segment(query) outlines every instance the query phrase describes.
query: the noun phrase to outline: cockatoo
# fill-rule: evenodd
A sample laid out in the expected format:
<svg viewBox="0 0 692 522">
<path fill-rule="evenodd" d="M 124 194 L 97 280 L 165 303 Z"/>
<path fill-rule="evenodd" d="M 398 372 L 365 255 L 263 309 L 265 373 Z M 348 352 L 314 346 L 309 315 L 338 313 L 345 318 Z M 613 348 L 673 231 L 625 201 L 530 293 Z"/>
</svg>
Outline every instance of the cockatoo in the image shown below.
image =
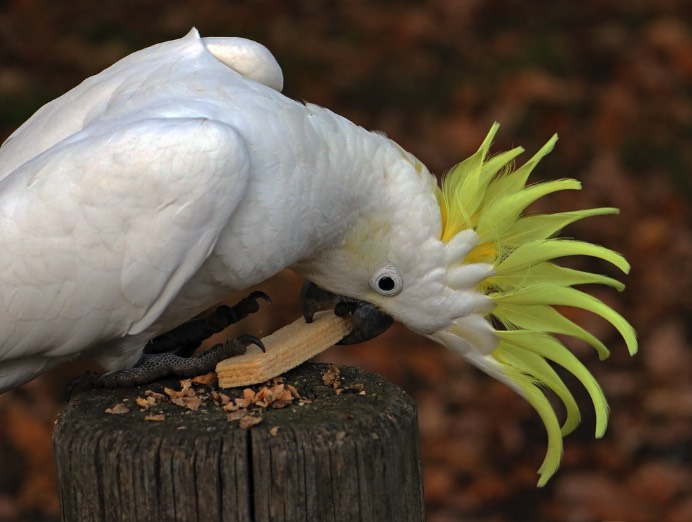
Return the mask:
<svg viewBox="0 0 692 522">
<path fill-rule="evenodd" d="M 593 346 L 602 359 L 609 355 L 603 343 L 558 312 L 554 305 L 579 307 L 602 316 L 618 329 L 632 355 L 638 349 L 634 330 L 621 315 L 572 285 L 603 284 L 621 290 L 623 285 L 610 277 L 562 267 L 550 261 L 564 256 L 583 255 L 603 259 L 626 273 L 630 267 L 621 255 L 601 246 L 553 237 L 566 225 L 586 217 L 617 213 L 612 207 L 525 216 L 527 205 L 552 192 L 580 189 L 578 181 L 565 179 L 527 185 L 528 174 L 553 147 L 556 136 L 519 168 L 512 167 L 521 147 L 489 157 L 495 124 L 476 153 L 452 169 L 440 183 L 417 158 L 380 133 L 370 132 L 326 109 L 282 96 L 283 71 L 264 46 L 242 38 L 202 38 L 194 29 L 183 38 L 156 45 L 130 55 L 40 109 L 3 144 L 0 153 L 0 392 L 23 383 L 61 362 L 90 357 L 111 373 L 138 367 L 147 343 L 222 301 L 229 294 L 261 282 L 288 266 L 309 280 L 303 294 L 306 318 L 326 302 L 353 313 L 356 323 L 353 341 L 371 337 L 394 320 L 462 355 L 475 366 L 511 387 L 534 406 L 548 430 L 548 452 L 539 472 L 542 486 L 558 467 L 563 437 L 579 424 L 579 410 L 572 395 L 549 362 L 565 367 L 585 385 L 596 408 L 596 436 L 605 431 L 608 409 L 601 388 L 583 364 L 553 334 L 572 336 Z M 566 418 L 561 425 L 541 386 L 554 392 L 566 406 Z"/>
</svg>

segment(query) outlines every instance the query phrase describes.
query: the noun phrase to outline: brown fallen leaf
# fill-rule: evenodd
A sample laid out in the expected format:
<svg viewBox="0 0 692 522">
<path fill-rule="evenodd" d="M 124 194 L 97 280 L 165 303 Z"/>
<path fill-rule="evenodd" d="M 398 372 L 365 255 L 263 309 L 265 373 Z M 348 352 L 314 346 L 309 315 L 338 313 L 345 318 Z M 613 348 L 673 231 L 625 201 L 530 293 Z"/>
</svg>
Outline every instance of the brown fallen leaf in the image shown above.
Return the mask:
<svg viewBox="0 0 692 522">
<path fill-rule="evenodd" d="M 270 436 L 273 437 L 277 436 L 278 433 L 280 428 L 279 426 L 273 426 L 269 431 Z"/>
<path fill-rule="evenodd" d="M 149 421 L 160 422 L 165 420 L 165 415 L 163 414 L 148 414 L 150 415 L 146 415 L 144 419 L 145 421 Z"/>
</svg>

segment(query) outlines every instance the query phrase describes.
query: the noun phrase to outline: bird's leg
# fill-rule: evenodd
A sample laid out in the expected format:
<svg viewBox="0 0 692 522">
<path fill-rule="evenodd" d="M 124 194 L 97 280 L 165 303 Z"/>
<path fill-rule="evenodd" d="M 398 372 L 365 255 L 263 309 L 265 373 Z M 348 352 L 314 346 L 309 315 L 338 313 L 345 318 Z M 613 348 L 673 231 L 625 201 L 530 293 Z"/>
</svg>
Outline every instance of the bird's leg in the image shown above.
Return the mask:
<svg viewBox="0 0 692 522">
<path fill-rule="evenodd" d="M 271 304 L 270 296 L 260 291 L 255 291 L 231 307 L 224 305 L 219 306 L 213 313 L 205 317 L 191 320 L 151 340 L 144 349 L 144 353 L 151 354 L 170 352 L 183 357 L 189 357 L 202 342 L 210 337 L 259 310 L 259 298 Z"/>
<path fill-rule="evenodd" d="M 271 303 L 270 299 L 264 292 L 256 291 L 232 306 L 222 305 L 207 317 L 191 320 L 156 338 L 148 343 L 138 361 L 130 368 L 103 374 L 88 373 L 75 379 L 67 385 L 67 397 L 80 390 L 95 388 L 110 388 L 136 386 L 150 383 L 158 379 L 169 376 L 190 377 L 207 373 L 215 369 L 217 363 L 227 358 L 245 353 L 247 344 L 255 344 L 264 351 L 264 346 L 260 340 L 252 336 L 242 336 L 215 345 L 198 357 L 190 356 L 204 340 L 259 310 L 259 298 Z"/>
<path fill-rule="evenodd" d="M 168 376 L 191 377 L 213 371 L 218 363 L 225 359 L 245 353 L 247 345 L 254 344 L 260 347 L 264 352 L 264 347 L 261 341 L 253 336 L 241 336 L 215 345 L 198 357 L 183 357 L 174 353 L 143 353 L 135 365 L 130 368 L 104 374 L 88 373 L 73 380 L 69 385 L 66 393 L 68 398 L 75 392 L 87 389 L 100 388 L 131 387 L 147 384 Z"/>
</svg>

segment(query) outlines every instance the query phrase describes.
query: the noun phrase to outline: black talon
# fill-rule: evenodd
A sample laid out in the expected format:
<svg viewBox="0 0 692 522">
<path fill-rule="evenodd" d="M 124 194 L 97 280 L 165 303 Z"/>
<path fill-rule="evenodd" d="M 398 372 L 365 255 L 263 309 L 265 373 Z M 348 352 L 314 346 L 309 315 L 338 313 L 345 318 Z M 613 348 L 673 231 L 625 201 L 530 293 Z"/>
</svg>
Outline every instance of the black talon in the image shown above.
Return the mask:
<svg viewBox="0 0 692 522">
<path fill-rule="evenodd" d="M 250 335 L 241 335 L 236 338 L 236 340 L 246 346 L 253 344 L 258 347 L 262 350 L 262 352 L 266 353 L 265 347 L 262 341 L 258 338 L 254 336 Z"/>
<path fill-rule="evenodd" d="M 243 319 L 249 315 L 259 310 L 259 299 L 271 304 L 271 300 L 267 294 L 261 291 L 254 291 L 233 306 L 222 305 L 209 315 L 205 317 L 193 319 L 151 340 L 145 348 L 145 353 L 155 353 L 172 352 L 181 356 L 189 357 L 202 342 L 213 335 L 222 331 L 229 326 Z"/>
<path fill-rule="evenodd" d="M 267 304 L 271 305 L 272 303 L 271 299 L 265 292 L 261 291 L 254 291 L 245 299 L 254 299 L 255 301 L 259 299 L 263 299 Z"/>
</svg>

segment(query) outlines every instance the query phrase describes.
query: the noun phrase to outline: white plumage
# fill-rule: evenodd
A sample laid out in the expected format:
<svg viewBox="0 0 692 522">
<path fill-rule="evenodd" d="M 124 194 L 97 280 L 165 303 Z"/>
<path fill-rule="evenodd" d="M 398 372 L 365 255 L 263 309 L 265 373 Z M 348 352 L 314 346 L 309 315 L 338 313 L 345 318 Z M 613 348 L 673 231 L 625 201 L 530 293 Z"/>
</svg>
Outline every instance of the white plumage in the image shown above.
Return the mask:
<svg viewBox="0 0 692 522">
<path fill-rule="evenodd" d="M 372 200 L 380 208 L 380 184 L 385 173 L 398 163 L 411 166 L 404 152 L 386 138 L 369 132 L 320 107 L 298 103 L 281 95 L 282 72 L 271 54 L 262 45 L 240 38 L 201 38 L 194 29 L 187 36 L 134 53 L 40 109 L 4 143 L 0 151 L 0 239 L 0 391 L 24 382 L 61 360 L 90 356 L 110 371 L 134 364 L 147 340 L 212 306 L 231 292 L 253 285 L 338 241 Z"/>
<path fill-rule="evenodd" d="M 308 286 L 316 301 L 354 305 L 354 330 L 368 322 L 389 325 L 392 318 L 459 353 L 476 366 L 512 387 L 535 407 L 548 429 L 548 452 L 540 471 L 540 486 L 556 471 L 562 450 L 562 438 L 578 425 L 580 408 L 548 361 L 565 367 L 587 388 L 596 409 L 596 436 L 605 431 L 609 406 L 593 376 L 554 334 L 569 335 L 592 345 L 603 359 L 610 353 L 602 342 L 564 316 L 552 306 L 574 306 L 599 314 L 619 330 L 631 354 L 637 353 L 636 335 L 628 322 L 608 306 L 572 286 L 596 283 L 622 290 L 624 285 L 610 277 L 556 266 L 553 259 L 574 254 L 600 258 L 627 272 L 630 266 L 622 256 L 604 247 L 554 237 L 562 228 L 580 219 L 617 212 L 606 208 L 524 216 L 527 206 L 553 192 L 581 188 L 575 179 L 526 184 L 533 167 L 554 147 L 555 136 L 519 169 L 511 166 L 521 147 L 488 158 L 496 124 L 476 153 L 452 169 L 439 188 L 436 180 L 417 159 L 380 134 L 367 131 L 325 109 L 281 96 L 282 72 L 269 51 L 257 43 L 237 38 L 200 38 L 195 29 L 185 37 L 132 54 L 39 110 L 0 147 L 0 392 L 28 380 L 60 361 L 90 356 L 108 370 L 128 368 L 137 361 L 147 342 L 221 301 L 226 295 L 260 282 L 289 266 L 320 287 Z M 562 426 L 539 385 L 555 392 L 568 412 Z"/>
</svg>

